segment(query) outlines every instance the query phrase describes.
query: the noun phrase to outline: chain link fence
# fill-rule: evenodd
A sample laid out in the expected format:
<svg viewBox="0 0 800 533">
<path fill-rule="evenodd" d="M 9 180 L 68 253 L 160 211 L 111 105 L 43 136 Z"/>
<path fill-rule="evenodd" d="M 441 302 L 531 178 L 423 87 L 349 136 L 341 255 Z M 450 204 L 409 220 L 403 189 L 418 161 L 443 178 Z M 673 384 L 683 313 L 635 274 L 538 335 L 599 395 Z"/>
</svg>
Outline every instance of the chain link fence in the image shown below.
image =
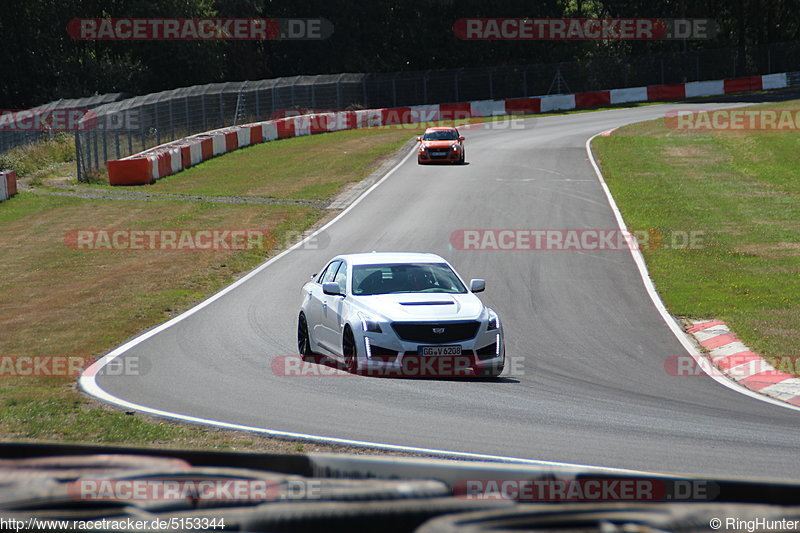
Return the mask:
<svg viewBox="0 0 800 533">
<path fill-rule="evenodd" d="M 783 43 L 743 50 L 731 49 L 613 58 L 591 58 L 576 62 L 544 64 L 514 67 L 472 68 L 410 72 L 300 76 L 258 81 L 223 83 L 189 87 L 121 100 L 96 107 L 87 123 L 87 129 L 75 133 L 79 179 L 85 180 L 89 173 L 101 171 L 108 160 L 114 160 L 183 137 L 208 130 L 318 110 L 334 110 L 391 107 L 509 98 L 731 78 L 800 70 L 800 43 Z"/>
<path fill-rule="evenodd" d="M 77 99 L 62 99 L 24 111 L 12 110 L 5 110 L 0 113 L 0 155 L 14 148 L 52 138 L 59 130 L 58 125 L 52 125 L 54 115 L 56 122 L 61 119 L 57 112 L 74 110 L 83 112 L 107 104 L 128 98 L 132 95 L 121 93 L 112 93 Z"/>
</svg>

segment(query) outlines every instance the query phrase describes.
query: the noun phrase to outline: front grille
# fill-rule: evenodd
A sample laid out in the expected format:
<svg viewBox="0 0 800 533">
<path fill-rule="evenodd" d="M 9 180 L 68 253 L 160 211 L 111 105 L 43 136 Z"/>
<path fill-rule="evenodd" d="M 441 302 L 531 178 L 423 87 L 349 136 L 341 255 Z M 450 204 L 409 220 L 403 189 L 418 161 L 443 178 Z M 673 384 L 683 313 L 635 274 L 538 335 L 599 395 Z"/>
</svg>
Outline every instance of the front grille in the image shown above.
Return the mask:
<svg viewBox="0 0 800 533">
<path fill-rule="evenodd" d="M 411 342 L 435 344 L 441 344 L 471 339 L 475 337 L 481 322 L 475 321 L 458 322 L 434 323 L 433 322 L 417 323 L 398 322 L 392 323 L 392 327 L 397 335 L 403 340 Z M 443 329 L 440 333 L 435 333 L 434 329 L 438 330 Z"/>
<path fill-rule="evenodd" d="M 484 360 L 493 358 L 497 356 L 497 343 L 493 343 L 477 350 L 476 351 L 477 356 L 478 354 L 479 359 Z"/>
</svg>

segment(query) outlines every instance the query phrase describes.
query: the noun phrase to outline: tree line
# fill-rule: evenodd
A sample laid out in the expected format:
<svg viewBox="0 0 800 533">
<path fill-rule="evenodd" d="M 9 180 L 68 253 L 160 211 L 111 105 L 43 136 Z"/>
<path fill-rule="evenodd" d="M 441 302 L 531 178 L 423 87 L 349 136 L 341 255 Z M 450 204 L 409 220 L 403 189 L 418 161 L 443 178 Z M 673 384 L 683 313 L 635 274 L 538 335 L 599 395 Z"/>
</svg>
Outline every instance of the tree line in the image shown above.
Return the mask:
<svg viewBox="0 0 800 533">
<path fill-rule="evenodd" d="M 9 0 L 0 5 L 0 109 L 25 108 L 61 98 L 74 98 L 112 92 L 143 94 L 185 86 L 225 81 L 256 80 L 283 76 L 361 72 L 384 72 L 578 61 L 593 58 L 737 47 L 745 51 L 762 44 L 800 40 L 800 0 L 505 0 L 495 3 L 473 0 L 373 0 L 365 3 L 323 0 L 95 0 Z M 594 18 L 714 18 L 721 31 L 715 38 L 706 40 L 666 41 L 466 41 L 456 38 L 451 27 L 456 19 L 477 17 Z M 334 32 L 327 40 L 203 41 L 85 41 L 72 39 L 66 30 L 69 20 L 86 17 L 97 18 L 143 17 L 219 18 L 325 18 L 333 24 Z"/>
</svg>

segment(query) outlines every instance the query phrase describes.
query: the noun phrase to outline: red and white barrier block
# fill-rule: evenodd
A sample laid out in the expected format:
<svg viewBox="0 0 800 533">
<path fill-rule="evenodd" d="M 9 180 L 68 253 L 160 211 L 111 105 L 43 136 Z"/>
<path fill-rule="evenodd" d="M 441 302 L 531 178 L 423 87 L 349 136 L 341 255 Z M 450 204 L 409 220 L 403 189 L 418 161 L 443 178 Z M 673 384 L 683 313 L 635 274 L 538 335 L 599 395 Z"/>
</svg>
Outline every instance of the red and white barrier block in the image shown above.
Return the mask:
<svg viewBox="0 0 800 533">
<path fill-rule="evenodd" d="M 716 369 L 728 378 L 749 389 L 800 407 L 800 379 L 793 374 L 800 370 L 800 357 L 796 355 L 775 358 L 777 367 L 752 351 L 737 338 L 723 321 L 696 321 L 687 329 L 708 352 L 708 356 Z"/>
<path fill-rule="evenodd" d="M 0 172 L 0 201 L 3 201 L 17 194 L 16 170 L 5 170 Z"/>
<path fill-rule="evenodd" d="M 468 118 L 507 115 L 534 114 L 637 102 L 671 100 L 784 88 L 788 86 L 787 75 L 783 73 L 742 78 L 641 87 L 519 98 L 353 111 L 324 112 L 278 118 L 268 121 L 210 131 L 159 146 L 120 160 L 108 162 L 109 181 L 113 185 L 149 184 L 162 177 L 173 174 L 216 156 L 251 145 L 274 140 L 349 129 L 464 119 Z"/>
</svg>

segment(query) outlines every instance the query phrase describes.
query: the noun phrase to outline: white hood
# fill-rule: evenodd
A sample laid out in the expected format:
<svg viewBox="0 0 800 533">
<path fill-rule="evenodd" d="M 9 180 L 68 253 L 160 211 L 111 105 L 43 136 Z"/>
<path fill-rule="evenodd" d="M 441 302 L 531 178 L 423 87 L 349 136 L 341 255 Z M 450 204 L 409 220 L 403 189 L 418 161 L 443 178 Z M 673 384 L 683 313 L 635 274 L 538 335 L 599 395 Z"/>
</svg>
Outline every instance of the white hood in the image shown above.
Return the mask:
<svg viewBox="0 0 800 533">
<path fill-rule="evenodd" d="M 394 293 L 368 296 L 356 296 L 357 300 L 374 313 L 381 315 L 392 321 L 439 320 L 473 320 L 479 318 L 483 310 L 483 305 L 477 296 L 471 293 L 458 294 L 436 293 Z"/>
</svg>

